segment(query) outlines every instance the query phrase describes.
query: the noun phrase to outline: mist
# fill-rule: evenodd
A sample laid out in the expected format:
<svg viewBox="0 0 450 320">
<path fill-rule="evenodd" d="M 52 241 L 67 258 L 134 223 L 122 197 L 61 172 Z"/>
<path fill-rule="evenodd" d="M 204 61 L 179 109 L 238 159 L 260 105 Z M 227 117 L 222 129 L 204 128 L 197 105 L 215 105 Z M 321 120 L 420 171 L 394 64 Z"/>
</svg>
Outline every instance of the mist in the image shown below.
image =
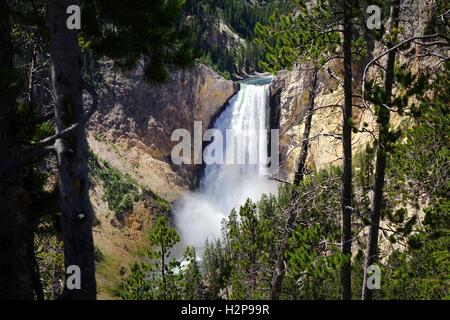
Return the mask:
<svg viewBox="0 0 450 320">
<path fill-rule="evenodd" d="M 276 194 L 278 188 L 277 183 L 266 176 L 260 175 L 260 163 L 255 164 L 248 161 L 244 164 L 217 164 L 207 165 L 201 178 L 199 189 L 186 194 L 174 204 L 174 219 L 176 227 L 180 235 L 184 246 L 194 247 L 200 257 L 206 240 L 212 240 L 220 238 L 222 221 L 227 218 L 234 207 L 238 211 L 240 207 L 249 198 L 255 201 L 259 200 L 263 194 Z M 242 83 L 241 88 L 237 95 L 231 99 L 227 107 L 215 122 L 214 127 L 222 131 L 224 138 L 226 129 L 232 129 L 245 134 L 246 132 L 268 128 L 268 106 L 269 86 L 267 82 L 271 80 L 267 78 L 264 82 L 259 79 Z M 267 137 L 263 135 L 258 135 L 257 139 L 249 139 L 245 145 L 246 160 L 266 149 L 267 149 Z M 235 144 L 231 141 L 224 140 L 224 154 L 230 151 L 230 147 Z"/>
</svg>

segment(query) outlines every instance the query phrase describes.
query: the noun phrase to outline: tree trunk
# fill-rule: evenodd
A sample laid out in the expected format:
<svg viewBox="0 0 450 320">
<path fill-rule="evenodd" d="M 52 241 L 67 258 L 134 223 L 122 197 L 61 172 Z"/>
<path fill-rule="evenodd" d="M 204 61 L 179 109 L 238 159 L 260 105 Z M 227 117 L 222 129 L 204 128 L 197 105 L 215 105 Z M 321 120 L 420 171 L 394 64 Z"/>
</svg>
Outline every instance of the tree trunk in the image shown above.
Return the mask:
<svg viewBox="0 0 450 320">
<path fill-rule="evenodd" d="M 317 86 L 318 74 L 318 70 L 316 69 L 313 71 L 310 87 L 308 106 L 306 110 L 305 118 L 305 128 L 303 138 L 301 151 L 299 161 L 295 175 L 294 182 L 294 186 L 298 186 L 303 179 L 306 173 L 306 162 L 308 154 L 309 149 L 310 141 L 309 141 L 312 123 L 313 113 L 315 105 L 315 101 Z M 295 196 L 298 190 L 295 187 L 293 191 Z"/>
<path fill-rule="evenodd" d="M 61 205 L 61 222 L 64 246 L 65 268 L 74 265 L 79 267 L 81 271 L 81 289 L 69 289 L 66 284 L 62 299 L 96 299 L 94 252 L 92 232 L 93 213 L 89 198 L 88 181 L 88 150 L 84 126 L 81 125 L 69 135 L 57 140 L 55 144 L 56 149 L 60 183 Z M 78 5 L 80 1 L 68 0 L 48 0 L 48 14 L 51 42 L 51 55 L 53 67 L 53 82 L 56 98 L 55 108 L 56 130 L 60 132 L 77 123 L 83 123 L 85 118 L 82 101 L 82 89 L 81 60 L 77 30 L 70 30 L 66 27 L 67 9 L 69 5 Z"/>
<path fill-rule="evenodd" d="M 29 245 L 28 238 L 30 230 L 27 226 L 27 221 L 23 207 L 26 203 L 25 193 L 22 186 L 24 171 L 16 169 L 0 174 L 0 300 L 11 299 L 33 299 L 33 290 L 29 260 Z M 17 89 L 11 84 L 16 82 L 13 60 L 13 49 L 11 39 L 11 30 L 9 22 L 9 8 L 6 0 L 0 0 L 0 78 L 0 163 L 8 163 L 19 155 L 20 151 L 15 137 L 17 128 L 15 127 L 16 103 L 16 97 Z"/>
<path fill-rule="evenodd" d="M 366 253 L 362 294 L 362 300 L 371 300 L 373 296 L 373 290 L 367 289 L 367 278 L 368 280 L 367 268 L 378 261 L 378 246 L 379 228 L 383 198 L 383 193 L 387 155 L 386 147 L 389 142 L 389 132 L 390 110 L 384 106 L 380 106 L 378 117 L 379 128 L 375 175 L 374 188 L 374 194 L 372 203 L 371 222 L 368 238 L 368 244 Z M 396 51 L 394 50 L 388 53 L 385 72 L 384 83 L 384 89 L 386 96 L 385 104 L 390 108 L 391 106 L 393 81 L 394 81 L 394 70 L 396 55 Z M 400 5 L 400 0 L 394 0 L 391 6 L 391 30 L 398 27 L 399 23 Z M 391 42 L 388 46 L 394 46 L 395 42 Z"/>
<path fill-rule="evenodd" d="M 293 228 L 296 219 L 295 200 L 298 196 L 298 192 L 297 187 L 303 179 L 306 173 L 306 163 L 310 141 L 309 141 L 311 129 L 314 108 L 315 106 L 315 98 L 317 94 L 317 87 L 318 69 L 314 69 L 311 78 L 308 104 L 305 115 L 305 125 L 300 156 L 295 175 L 291 199 L 291 205 L 288 214 L 288 216 L 280 245 L 277 254 L 277 259 L 275 265 L 275 270 L 273 276 L 270 295 L 270 300 L 277 300 L 281 294 L 285 271 L 285 263 L 284 258 L 288 243 L 288 240 Z"/>
<path fill-rule="evenodd" d="M 44 300 L 44 291 L 41 279 L 39 267 L 36 256 L 35 251 L 34 245 L 35 241 L 35 227 L 29 234 L 29 245 L 28 247 L 30 260 L 29 265 L 31 269 L 31 273 L 32 283 L 35 295 L 36 300 Z M 32 223 L 29 224 L 32 225 Z"/>
<path fill-rule="evenodd" d="M 351 226 L 352 206 L 352 126 L 351 122 L 352 112 L 352 33 L 353 26 L 352 19 L 352 11 L 354 0 L 346 0 L 344 3 L 344 41 L 343 45 L 344 63 L 344 96 L 342 140 L 343 144 L 343 163 L 342 184 L 341 205 L 342 227 L 342 237 L 341 241 L 342 247 L 342 253 L 349 258 L 341 267 L 341 294 L 343 300 L 351 300 L 351 258 L 352 236 Z"/>
</svg>

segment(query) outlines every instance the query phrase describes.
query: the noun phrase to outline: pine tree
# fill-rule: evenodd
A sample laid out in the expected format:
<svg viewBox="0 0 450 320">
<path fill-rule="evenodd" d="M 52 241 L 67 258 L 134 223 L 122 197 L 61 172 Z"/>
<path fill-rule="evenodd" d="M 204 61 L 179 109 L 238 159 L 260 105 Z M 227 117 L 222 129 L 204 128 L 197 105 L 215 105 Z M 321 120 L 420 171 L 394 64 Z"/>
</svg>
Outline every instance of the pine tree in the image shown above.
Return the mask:
<svg viewBox="0 0 450 320">
<path fill-rule="evenodd" d="M 389 128 L 390 116 L 390 110 L 392 106 L 392 91 L 394 80 L 394 71 L 396 56 L 396 51 L 391 51 L 388 55 L 385 68 L 384 83 L 384 98 L 381 104 L 377 109 L 378 113 L 379 132 L 377 142 L 377 147 L 375 181 L 373 189 L 374 194 L 372 203 L 371 222 L 368 239 L 368 244 L 365 263 L 362 296 L 363 300 L 371 300 L 373 295 L 373 291 L 368 289 L 367 284 L 367 280 L 368 276 L 367 272 L 368 268 L 376 262 L 378 258 L 377 254 L 378 248 L 379 227 L 380 223 L 381 213 L 383 198 L 383 192 L 385 177 L 385 173 L 387 162 L 387 156 L 390 140 Z M 388 43 L 388 47 L 396 46 L 397 38 L 396 33 L 398 29 L 400 12 L 400 0 L 394 0 L 391 5 L 390 24 L 390 40 Z"/>
<path fill-rule="evenodd" d="M 255 29 L 260 42 L 266 50 L 266 61 L 261 61 L 260 66 L 264 69 L 273 73 L 283 68 L 290 67 L 297 61 L 303 62 L 312 61 L 319 69 L 332 60 L 338 57 L 337 52 L 342 52 L 343 58 L 344 98 L 342 127 L 343 163 L 341 211 L 342 221 L 342 253 L 348 257 L 348 262 L 343 264 L 341 282 L 343 299 L 351 299 L 351 244 L 352 234 L 351 230 L 352 208 L 352 149 L 351 144 L 353 127 L 352 118 L 353 96 L 352 62 L 352 49 L 359 42 L 354 39 L 354 28 L 353 23 L 355 18 L 363 16 L 359 12 L 359 7 L 355 1 L 347 0 L 333 2 L 322 0 L 320 1 L 296 1 L 297 9 L 294 13 L 286 16 L 274 15 L 271 20 L 278 30 L 273 38 L 266 39 L 270 27 L 258 24 Z M 274 282 L 272 289 L 280 293 L 280 285 Z M 302 174 L 297 170 L 297 181 Z M 275 272 L 282 272 L 282 269 Z"/>
<path fill-rule="evenodd" d="M 402 86 L 408 84 L 410 93 L 417 93 L 417 102 L 404 107 L 405 116 L 409 115 L 412 121 L 404 134 L 405 139 L 390 146 L 389 163 L 386 174 L 390 182 L 386 187 L 385 203 L 390 204 L 401 205 L 403 209 L 392 214 L 384 214 L 389 223 L 396 232 L 388 239 L 395 243 L 405 243 L 403 250 L 394 250 L 385 265 L 382 292 L 387 299 L 449 299 L 450 285 L 447 275 L 450 258 L 448 251 L 450 238 L 449 189 L 448 178 L 450 171 L 449 133 L 450 117 L 448 110 L 450 75 L 450 63 L 446 62 L 438 71 L 418 77 L 413 76 L 408 72 L 396 69 L 396 82 Z M 423 216 L 418 217 L 409 215 L 410 208 L 418 208 L 422 206 Z M 396 96 L 393 104 L 397 109 L 400 100 Z M 419 204 L 424 197 L 428 198 L 426 204 Z"/>
<path fill-rule="evenodd" d="M 81 52 L 80 43 L 85 51 L 91 48 L 97 58 L 106 57 L 112 58 L 116 65 L 124 69 L 134 68 L 144 61 L 144 78 L 150 82 L 158 82 L 166 79 L 170 70 L 187 66 L 193 61 L 194 57 L 190 44 L 188 30 L 180 26 L 182 15 L 182 1 L 102 1 L 82 2 L 83 29 L 80 35 L 77 30 L 68 30 L 66 23 L 68 16 L 66 12 L 68 6 L 80 3 L 57 2 L 48 0 L 48 15 L 50 30 L 46 30 L 46 26 L 41 19 L 40 11 L 47 11 L 46 1 L 34 1 L 32 12 L 37 13 L 36 21 L 30 19 L 36 26 L 33 37 L 39 37 L 44 56 L 50 50 L 53 70 L 55 75 L 53 83 L 56 98 L 55 111 L 48 119 L 55 115 L 56 133 L 39 141 L 33 141 L 32 147 L 20 152 L 9 152 L 9 159 L 3 159 L 0 168 L 2 175 L 9 171 L 15 172 L 11 177 L 17 179 L 16 173 L 20 175 L 37 160 L 53 151 L 57 154 L 61 193 L 61 208 L 66 267 L 70 265 L 77 265 L 81 268 L 82 290 L 66 290 L 64 298 L 94 299 L 96 295 L 95 289 L 94 260 L 92 237 L 92 222 L 93 216 L 89 201 L 87 170 L 87 147 L 84 128 L 97 103 L 97 95 L 94 88 L 82 78 Z M 23 230 L 18 236 L 23 237 L 9 246 L 14 253 L 32 252 L 32 249 L 22 249 L 32 236 L 32 228 L 16 226 L 8 230 Z M 8 108 L 4 107 L 6 130 L 15 120 L 14 91 L 9 88 L 10 99 Z M 2 49 L 7 54 L 11 37 L 10 27 L 6 23 L 2 23 Z M 84 89 L 92 96 L 93 104 L 89 112 L 85 112 L 82 102 L 82 93 Z M 34 267 L 24 262 L 19 265 L 24 267 L 20 272 L 24 278 L 28 277 Z M 31 94 L 34 90 L 33 72 L 30 72 L 29 90 L 31 103 L 35 103 Z M 20 208 L 17 197 L 13 195 L 9 198 L 16 211 Z M 12 59 L 12 55 L 5 54 L 5 61 L 0 62 L 2 66 L 14 67 L 6 58 Z M 19 145 L 24 141 L 10 141 L 12 150 L 19 150 Z M 18 179 L 14 184 L 20 189 L 21 183 Z M 9 79 L 9 85 L 19 83 Z M 18 211 L 14 216 L 19 219 L 21 215 Z M 10 12 L 3 1 L 6 13 Z M 18 259 L 1 259 L 12 262 Z M 122 15 L 131 10 L 132 14 Z M 8 287 L 6 292 L 15 290 Z M 15 219 L 7 219 L 11 224 Z M 14 277 L 9 277 L 13 283 Z"/>
<path fill-rule="evenodd" d="M 2 169 L 0 173 L 0 192 L 1 196 L 0 203 L 0 299 L 33 299 L 32 274 L 31 270 L 29 241 L 30 231 L 24 211 L 23 199 L 25 195 L 23 188 L 23 181 L 25 173 L 23 168 L 7 165 L 15 162 L 15 158 L 22 156 L 18 139 L 17 120 L 17 108 L 16 99 L 20 90 L 20 83 L 18 71 L 15 67 L 13 59 L 14 53 L 12 42 L 10 19 L 11 19 L 9 3 L 5 0 L 0 0 L 0 10 L 2 17 L 0 23 L 0 144 L 2 151 L 0 158 L 1 167 L 7 166 L 9 170 Z"/>
<path fill-rule="evenodd" d="M 83 2 L 82 12 L 85 25 L 81 34 L 87 47 L 93 50 L 96 54 L 112 59 L 117 67 L 123 70 L 132 70 L 139 66 L 143 67 L 145 81 L 151 82 L 162 82 L 168 79 L 171 70 L 189 67 L 196 57 L 196 53 L 191 42 L 191 36 L 189 28 L 181 23 L 184 1 L 174 0 L 155 0 L 149 1 L 129 0 L 125 1 L 119 0 L 97 0 L 89 2 Z"/>
<path fill-rule="evenodd" d="M 175 229 L 169 227 L 168 222 L 166 218 L 159 218 L 149 235 L 149 239 L 151 243 L 159 248 L 155 251 L 153 251 L 148 255 L 155 260 L 155 267 L 160 277 L 161 283 L 160 295 L 162 299 L 167 300 L 170 294 L 173 285 L 172 280 L 173 267 L 174 261 L 167 261 L 171 254 L 171 250 L 174 245 L 180 241 L 180 238 Z"/>
<path fill-rule="evenodd" d="M 81 289 L 70 290 L 66 287 L 63 295 L 65 299 L 96 299 L 96 292 L 94 251 L 92 231 L 93 213 L 89 198 L 88 161 L 87 143 L 84 130 L 87 116 L 84 111 L 82 97 L 83 83 L 81 69 L 81 55 L 78 40 L 78 30 L 69 30 L 66 26 L 67 15 L 66 9 L 75 2 L 67 0 L 49 0 L 48 12 L 50 29 L 52 66 L 53 72 L 53 85 L 57 99 L 55 105 L 56 130 L 59 135 L 55 142 L 60 183 L 61 204 L 61 220 L 65 257 L 64 255 L 66 271 L 69 266 L 79 266 L 81 274 Z"/>
<path fill-rule="evenodd" d="M 201 287 L 200 276 L 194 250 L 186 247 L 186 251 L 180 259 L 173 257 L 172 251 L 174 247 L 181 239 L 175 229 L 170 226 L 167 217 L 158 217 L 148 236 L 150 247 L 143 252 L 143 258 L 141 262 L 135 262 L 131 264 L 129 273 L 126 278 L 122 281 L 118 292 L 121 298 L 129 300 L 166 300 L 189 299 L 198 299 L 201 295 Z"/>
<path fill-rule="evenodd" d="M 271 270 L 272 262 L 275 257 L 276 232 L 273 228 L 274 224 L 273 215 L 274 198 L 263 197 L 258 205 L 249 200 L 240 208 L 239 213 L 232 212 L 227 223 L 227 238 L 229 242 L 231 259 L 230 262 L 231 271 L 230 278 L 230 284 L 232 288 L 232 298 L 237 299 L 261 299 L 267 297 L 271 279 Z"/>
</svg>

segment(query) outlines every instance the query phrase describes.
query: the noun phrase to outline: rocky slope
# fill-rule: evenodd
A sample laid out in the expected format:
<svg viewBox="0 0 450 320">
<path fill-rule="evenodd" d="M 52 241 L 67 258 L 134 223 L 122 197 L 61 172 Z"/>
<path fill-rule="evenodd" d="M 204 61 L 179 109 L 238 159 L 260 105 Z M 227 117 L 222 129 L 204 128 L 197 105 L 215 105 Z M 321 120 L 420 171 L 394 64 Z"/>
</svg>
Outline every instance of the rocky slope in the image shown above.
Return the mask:
<svg viewBox="0 0 450 320">
<path fill-rule="evenodd" d="M 142 185 L 150 189 L 166 200 L 172 201 L 197 183 L 198 166 L 175 166 L 171 164 L 170 153 L 175 143 L 169 140 L 174 129 L 187 128 L 192 133 L 195 120 L 202 121 L 204 130 L 211 126 L 213 121 L 227 101 L 239 89 L 233 82 L 225 80 L 205 65 L 198 65 L 191 69 L 174 73 L 168 83 L 157 86 L 144 84 L 140 70 L 123 75 L 116 73 L 107 62 L 102 69 L 105 80 L 105 87 L 98 110 L 90 122 L 88 138 L 92 151 L 119 171 L 128 174 Z M 135 257 L 135 253 L 145 242 L 144 234 L 151 225 L 151 216 L 159 213 L 151 211 L 141 202 L 137 202 L 120 226 L 116 225 L 114 214 L 103 199 L 105 192 L 100 184 L 91 191 L 96 214 L 100 223 L 95 232 L 95 243 L 105 256 L 103 262 L 99 264 L 99 279 L 102 297 L 109 297 L 113 288 L 120 280 L 120 274 Z M 298 64 L 290 71 L 283 71 L 274 78 L 271 87 L 271 126 L 281 128 L 280 140 L 282 166 L 279 178 L 290 180 L 293 176 L 304 130 L 303 119 L 308 98 L 310 72 L 307 65 Z M 338 64 L 330 66 L 331 76 L 327 69 L 319 74 L 319 89 L 311 134 L 311 145 L 308 160 L 308 168 L 313 171 L 333 164 L 340 165 L 341 149 L 340 135 L 342 118 L 341 108 L 335 106 L 343 103 L 342 89 L 335 77 L 343 77 Z M 427 19 L 427 1 L 408 0 L 415 15 L 404 17 L 409 36 L 422 33 Z M 376 132 L 377 124 L 372 111 L 354 108 L 353 121 L 360 128 L 367 122 L 367 129 Z M 413 50 L 400 58 L 404 61 L 412 59 L 411 67 L 418 72 L 428 65 L 433 65 L 432 61 L 416 58 Z M 353 148 L 356 152 L 372 140 L 372 135 L 366 132 L 353 135 Z M 357 84 L 361 81 L 363 61 L 354 65 L 354 79 Z M 399 118 L 394 116 L 392 122 L 395 126 L 400 124 Z M 376 47 L 374 56 L 382 49 Z M 356 99 L 355 104 L 361 103 Z"/>
<path fill-rule="evenodd" d="M 203 130 L 208 129 L 229 98 L 239 89 L 233 82 L 225 80 L 205 65 L 197 65 L 191 69 L 173 73 L 170 81 L 162 85 L 148 85 L 142 81 L 142 73 L 138 70 L 124 75 L 114 71 L 109 63 L 104 63 L 102 71 L 103 81 L 98 109 L 90 121 L 88 133 L 88 141 L 94 158 L 97 165 L 91 168 L 91 186 L 90 194 L 96 218 L 96 225 L 94 229 L 94 241 L 101 258 L 97 265 L 98 299 L 116 299 L 115 291 L 131 262 L 139 260 L 139 250 L 148 246 L 146 235 L 150 228 L 154 217 L 161 214 L 170 214 L 169 204 L 165 200 L 171 202 L 196 183 L 198 166 L 176 166 L 171 164 L 170 153 L 175 142 L 170 141 L 173 130 L 183 127 L 193 133 L 194 121 L 202 121 Z M 122 203 L 130 198 L 132 202 L 125 210 Z M 152 192 L 158 195 L 151 196 Z"/>
<path fill-rule="evenodd" d="M 279 118 L 280 136 L 281 169 L 279 178 L 283 180 L 292 181 L 298 161 L 304 129 L 304 118 L 309 96 L 310 69 L 308 65 L 297 64 L 289 71 L 282 71 L 274 79 L 271 85 L 271 100 L 272 118 Z M 342 119 L 342 108 L 344 96 L 342 87 L 337 79 L 344 77 L 340 66 L 330 64 L 328 70 L 323 70 L 319 75 L 319 86 L 310 137 L 310 147 L 307 162 L 308 169 L 313 172 L 331 165 L 341 165 L 342 149 L 342 143 L 340 139 Z M 352 134 L 352 148 L 354 155 L 361 151 L 367 146 L 371 146 L 378 129 L 377 120 L 373 109 L 361 108 L 362 102 L 360 98 L 355 98 L 352 119 L 357 129 L 366 131 Z M 400 27 L 405 30 L 403 37 L 400 41 L 416 36 L 422 35 L 431 16 L 429 1 L 409 0 L 402 3 L 412 9 L 402 16 Z M 416 43 L 410 45 L 407 50 L 402 50 L 398 57 L 397 65 L 407 64 L 410 71 L 415 75 L 437 67 L 442 61 L 438 56 L 449 57 L 449 50 L 444 49 L 435 56 L 423 56 L 425 49 Z M 374 48 L 371 55 L 365 60 L 352 64 L 355 96 L 361 95 L 363 69 L 369 60 L 384 52 L 385 48 L 378 43 L 374 43 Z M 390 123 L 393 129 L 398 128 L 406 129 L 410 125 L 412 120 L 407 117 L 401 117 L 396 113 L 392 111 Z M 388 241 L 380 240 L 381 256 L 387 256 L 394 246 Z M 423 218 L 423 209 L 407 205 L 408 213 Z M 368 228 L 362 228 L 359 239 L 367 239 Z M 377 77 L 377 71 L 376 67 L 367 75 L 372 79 Z M 400 87 L 395 87 L 393 92 L 394 96 L 400 93 Z M 357 161 L 354 161 L 355 171 L 359 170 Z M 420 202 L 425 206 L 427 199 L 423 198 Z M 372 198 L 372 191 L 368 191 L 367 197 Z M 380 63 L 385 65 L 385 58 L 381 58 Z M 418 103 L 411 98 L 410 103 Z M 384 238 L 389 236 L 389 232 L 384 234 Z M 357 196 L 363 196 L 356 190 Z M 383 220 L 380 225 L 385 226 Z"/>
<path fill-rule="evenodd" d="M 111 65 L 105 63 L 103 72 L 107 89 L 100 101 L 98 111 L 94 114 L 89 126 L 89 143 L 95 153 L 113 163 L 118 167 L 131 174 L 150 188 L 168 200 L 173 200 L 184 189 L 193 187 L 196 183 L 197 166 L 173 166 L 170 157 L 172 147 L 177 143 L 171 141 L 171 134 L 176 129 L 183 128 L 193 132 L 194 121 L 202 121 L 203 131 L 210 127 L 212 122 L 228 100 L 238 89 L 235 84 L 222 78 L 209 68 L 199 64 L 190 69 L 173 73 L 170 81 L 162 85 L 149 85 L 143 82 L 140 69 L 125 75 L 114 72 Z"/>
<path fill-rule="evenodd" d="M 272 118 L 279 118 L 281 156 L 282 166 L 280 175 L 282 179 L 292 180 L 300 150 L 300 143 L 304 132 L 303 120 L 309 94 L 310 69 L 308 65 L 297 64 L 289 71 L 282 71 L 274 79 L 271 86 L 271 98 Z M 339 164 L 342 151 L 339 137 L 342 119 L 342 110 L 339 106 L 343 104 L 343 90 L 337 79 L 342 77 L 342 71 L 338 65 L 330 65 L 328 69 L 319 73 L 319 88 L 316 100 L 316 110 L 313 116 L 310 150 L 308 160 L 309 170 L 317 170 L 332 164 Z M 401 17 L 400 27 L 404 29 L 404 38 L 422 35 L 431 16 L 429 0 L 406 0 L 402 5 L 410 8 L 407 14 Z M 420 57 L 420 47 L 412 45 L 410 50 L 405 50 L 399 58 L 399 64 L 407 62 L 412 72 L 417 73 L 426 68 L 437 64 L 437 59 Z M 376 119 L 371 110 L 353 107 L 353 121 L 358 128 L 364 128 L 363 123 L 367 124 L 366 130 L 376 132 L 377 128 Z M 353 64 L 354 88 L 361 88 L 363 69 L 367 62 L 382 52 L 384 48 L 378 43 L 373 43 L 374 49 L 371 56 L 362 61 Z M 353 135 L 353 151 L 357 152 L 374 138 L 368 131 Z M 391 123 L 395 126 L 400 125 L 400 118 L 393 113 Z M 361 105 L 361 99 L 354 99 L 354 105 Z M 354 95 L 362 94 L 355 90 Z M 381 63 L 384 63 L 384 59 L 380 59 Z"/>
<path fill-rule="evenodd" d="M 293 70 L 282 72 L 275 77 L 271 85 L 272 101 L 272 108 L 278 112 L 280 132 L 280 147 L 281 161 L 280 178 L 284 180 L 291 180 L 295 171 L 296 163 L 300 153 L 301 143 L 303 137 L 305 110 L 307 106 L 309 94 L 310 71 L 307 65 L 295 65 Z M 342 110 L 339 106 L 343 104 L 343 91 L 336 80 L 326 71 L 321 71 L 318 80 L 319 85 L 315 111 L 313 115 L 313 119 L 310 137 L 310 148 L 308 158 L 308 169 L 315 171 L 333 164 L 340 164 L 339 160 L 342 152 L 342 144 L 339 137 L 341 133 L 340 128 L 342 120 Z M 369 124 L 369 129 L 374 129 L 376 122 L 371 112 L 354 109 L 353 119 L 357 125 L 365 122 Z M 365 145 L 371 138 L 370 133 L 361 133 L 353 136 L 354 151 L 360 146 Z M 340 70 L 332 70 L 333 75 Z"/>
</svg>

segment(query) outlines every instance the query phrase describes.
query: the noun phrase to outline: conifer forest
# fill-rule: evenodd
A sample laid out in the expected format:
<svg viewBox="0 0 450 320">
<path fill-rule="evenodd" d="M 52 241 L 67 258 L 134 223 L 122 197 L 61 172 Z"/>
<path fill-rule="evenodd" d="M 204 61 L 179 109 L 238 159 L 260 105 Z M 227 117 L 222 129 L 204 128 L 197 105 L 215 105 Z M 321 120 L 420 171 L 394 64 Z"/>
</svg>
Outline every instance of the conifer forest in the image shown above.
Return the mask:
<svg viewBox="0 0 450 320">
<path fill-rule="evenodd" d="M 164 300 L 205 301 L 343 300 L 450 300 L 450 0 L 0 0 L 0 300 Z M 180 315 L 217 316 L 217 309 L 184 304 Z M 242 313 L 252 319 L 269 312 L 269 305 L 242 306 Z"/>
</svg>

